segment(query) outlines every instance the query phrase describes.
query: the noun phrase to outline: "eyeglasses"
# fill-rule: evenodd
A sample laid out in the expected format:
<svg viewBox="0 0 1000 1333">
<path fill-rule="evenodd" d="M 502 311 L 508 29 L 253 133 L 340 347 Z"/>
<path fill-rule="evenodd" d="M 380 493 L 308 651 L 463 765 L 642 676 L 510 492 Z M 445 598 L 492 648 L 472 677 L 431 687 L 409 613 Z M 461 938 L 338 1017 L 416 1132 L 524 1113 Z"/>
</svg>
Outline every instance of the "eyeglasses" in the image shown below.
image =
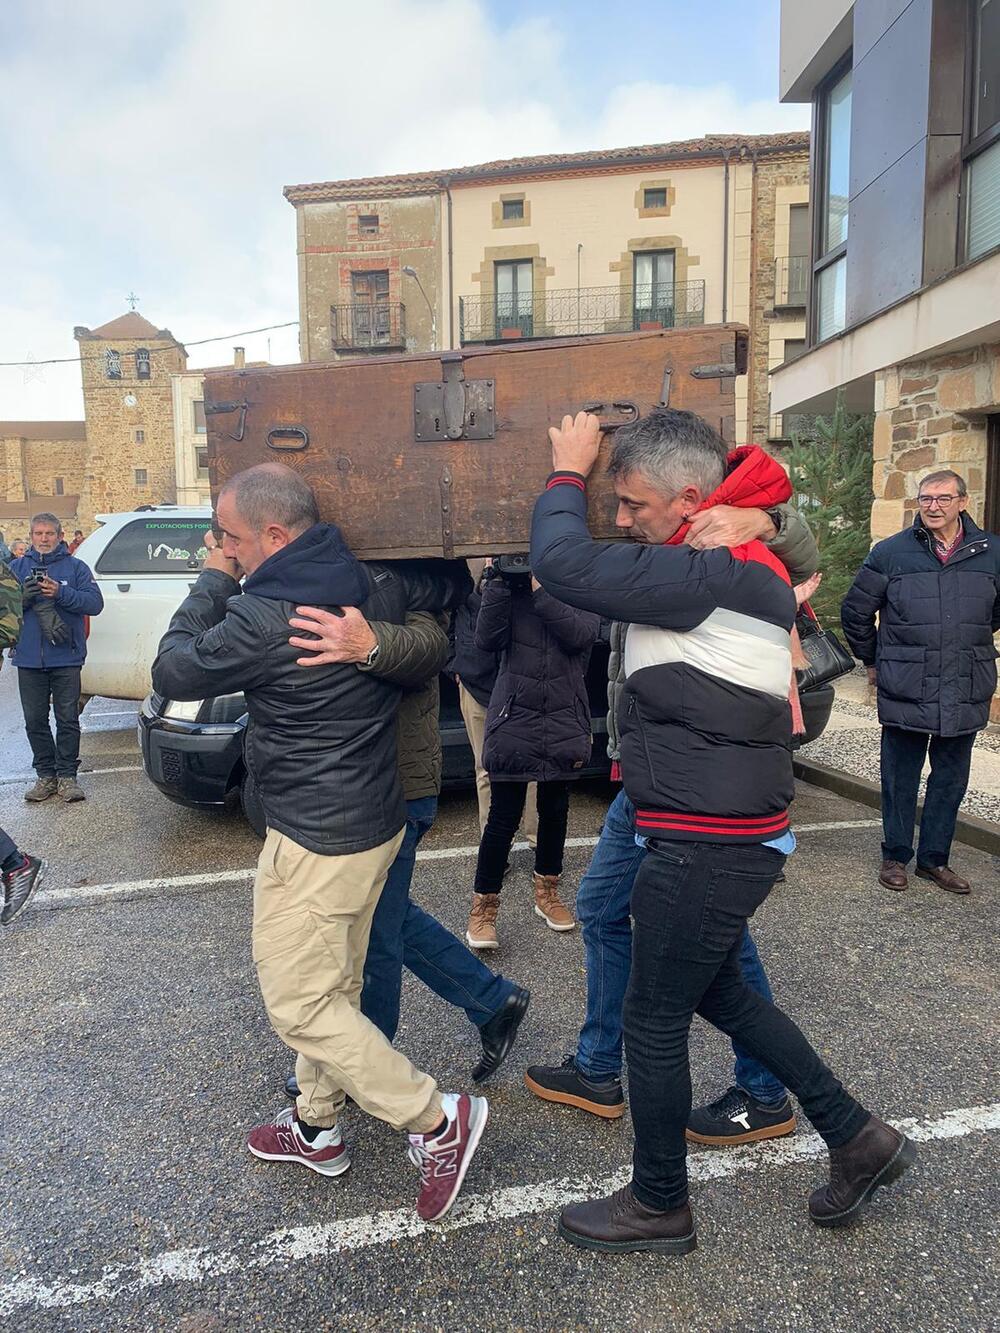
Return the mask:
<svg viewBox="0 0 1000 1333">
<path fill-rule="evenodd" d="M 954 495 L 920 495 L 918 498 L 918 504 L 923 508 L 931 508 L 937 506 L 946 507 L 961 497 Z"/>
</svg>

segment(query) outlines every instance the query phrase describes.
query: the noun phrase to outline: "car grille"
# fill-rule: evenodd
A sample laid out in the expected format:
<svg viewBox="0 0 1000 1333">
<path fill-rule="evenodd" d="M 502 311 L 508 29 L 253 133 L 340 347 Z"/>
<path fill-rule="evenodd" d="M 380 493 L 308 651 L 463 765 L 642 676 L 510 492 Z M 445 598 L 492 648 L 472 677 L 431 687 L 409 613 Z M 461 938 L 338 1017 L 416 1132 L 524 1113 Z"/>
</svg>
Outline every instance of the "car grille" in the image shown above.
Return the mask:
<svg viewBox="0 0 1000 1333">
<path fill-rule="evenodd" d="M 161 769 L 163 781 L 174 784 L 179 784 L 182 776 L 182 757 L 179 751 L 172 749 L 163 749 L 160 753 Z"/>
</svg>

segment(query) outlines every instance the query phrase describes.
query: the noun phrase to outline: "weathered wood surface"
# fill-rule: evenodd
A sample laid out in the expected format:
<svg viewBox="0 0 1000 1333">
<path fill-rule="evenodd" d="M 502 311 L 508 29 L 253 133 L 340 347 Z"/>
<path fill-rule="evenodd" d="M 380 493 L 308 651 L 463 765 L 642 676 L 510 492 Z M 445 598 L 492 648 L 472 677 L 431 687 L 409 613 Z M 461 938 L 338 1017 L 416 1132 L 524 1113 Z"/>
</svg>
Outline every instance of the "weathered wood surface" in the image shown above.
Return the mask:
<svg viewBox="0 0 1000 1333">
<path fill-rule="evenodd" d="M 669 405 L 696 411 L 732 442 L 735 415 L 733 374 L 693 376 L 695 368 L 745 367 L 745 331 L 734 325 L 465 348 L 460 355 L 465 381 L 494 381 L 495 438 L 430 441 L 416 438 L 414 385 L 442 381 L 442 354 L 375 356 L 283 367 L 214 371 L 206 375 L 205 398 L 212 495 L 232 474 L 261 461 L 276 458 L 301 471 L 317 493 L 323 518 L 340 525 L 351 548 L 363 557 L 474 556 L 526 549 L 532 506 L 552 466 L 547 426 L 591 403 L 608 403 L 607 420 L 622 419 L 609 405 L 628 400 L 644 415 L 661 400 L 665 371 L 670 370 Z M 614 536 L 614 497 L 600 464 L 591 489 L 590 524 L 596 536 Z M 309 443 L 302 448 L 303 435 L 267 435 L 274 431 L 304 431 Z M 604 458 L 613 438 L 607 433 L 602 451 Z"/>
</svg>

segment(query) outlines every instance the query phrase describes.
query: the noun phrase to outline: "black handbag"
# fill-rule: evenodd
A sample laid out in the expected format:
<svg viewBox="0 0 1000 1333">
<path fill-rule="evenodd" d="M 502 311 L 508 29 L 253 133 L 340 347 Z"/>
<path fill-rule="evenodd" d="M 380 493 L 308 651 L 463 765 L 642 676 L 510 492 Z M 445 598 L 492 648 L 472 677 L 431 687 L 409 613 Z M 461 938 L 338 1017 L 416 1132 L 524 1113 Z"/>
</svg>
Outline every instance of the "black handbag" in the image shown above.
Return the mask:
<svg viewBox="0 0 1000 1333">
<path fill-rule="evenodd" d="M 854 658 L 832 631 L 822 629 L 812 609 L 805 602 L 796 620 L 802 650 L 809 663 L 808 667 L 795 671 L 800 692 L 828 683 L 854 670 L 856 664 Z"/>
</svg>

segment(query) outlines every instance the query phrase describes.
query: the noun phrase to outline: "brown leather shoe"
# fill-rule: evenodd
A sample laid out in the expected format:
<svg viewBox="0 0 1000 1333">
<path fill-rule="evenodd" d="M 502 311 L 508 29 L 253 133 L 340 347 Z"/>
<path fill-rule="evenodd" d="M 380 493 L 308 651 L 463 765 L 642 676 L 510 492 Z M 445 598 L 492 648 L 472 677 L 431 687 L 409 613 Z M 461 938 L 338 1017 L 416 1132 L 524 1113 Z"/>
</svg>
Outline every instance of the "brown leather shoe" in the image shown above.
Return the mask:
<svg viewBox="0 0 1000 1333">
<path fill-rule="evenodd" d="M 937 867 L 921 866 L 917 865 L 915 872 L 917 877 L 935 882 L 942 890 L 955 894 L 964 895 L 971 893 L 971 887 L 968 881 L 959 876 L 946 865 Z"/>
<path fill-rule="evenodd" d="M 533 877 L 535 896 L 535 913 L 544 919 L 550 928 L 559 932 L 572 931 L 576 926 L 576 922 L 572 914 L 561 901 L 558 894 L 559 876 L 534 873 Z"/>
<path fill-rule="evenodd" d="M 559 1236 L 578 1247 L 617 1253 L 645 1251 L 674 1254 L 685 1254 L 695 1249 L 697 1243 L 693 1219 L 689 1205 L 663 1212 L 648 1209 L 633 1195 L 631 1185 L 627 1186 L 608 1197 L 572 1205 L 563 1209 L 558 1226 Z"/>
<path fill-rule="evenodd" d="M 860 1131 L 846 1145 L 830 1150 L 830 1180 L 826 1185 L 813 1192 L 809 1201 L 809 1214 L 815 1224 L 830 1227 L 848 1226 L 857 1220 L 866 1209 L 876 1189 L 895 1181 L 916 1159 L 916 1147 L 910 1140 L 872 1114 Z"/>
<path fill-rule="evenodd" d="M 908 889 L 908 881 L 905 866 L 896 860 L 884 859 L 878 877 L 880 883 L 889 890 L 902 891 Z"/>
<path fill-rule="evenodd" d="M 467 926 L 466 939 L 470 948 L 481 950 L 495 950 L 499 948 L 496 926 L 499 906 L 499 894 L 485 894 L 473 893 L 473 900 Z"/>
</svg>

